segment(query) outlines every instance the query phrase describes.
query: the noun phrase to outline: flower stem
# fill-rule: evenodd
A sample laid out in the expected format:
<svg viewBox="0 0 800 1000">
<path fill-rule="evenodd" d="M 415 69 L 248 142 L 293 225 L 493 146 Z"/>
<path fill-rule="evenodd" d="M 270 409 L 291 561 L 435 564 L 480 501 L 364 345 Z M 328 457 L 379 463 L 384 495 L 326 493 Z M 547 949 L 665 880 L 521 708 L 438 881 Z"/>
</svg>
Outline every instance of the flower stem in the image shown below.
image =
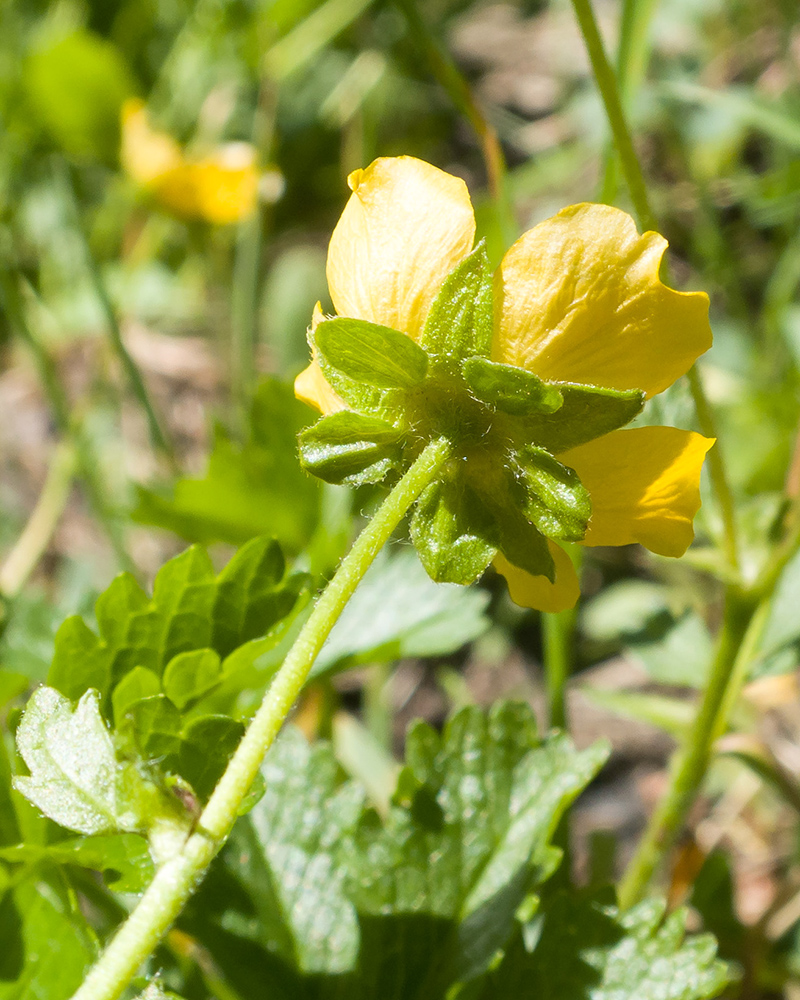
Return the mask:
<svg viewBox="0 0 800 1000">
<path fill-rule="evenodd" d="M 161 866 L 133 913 L 117 933 L 72 1000 L 116 1000 L 171 925 L 230 832 L 267 750 L 272 744 L 303 685 L 324 642 L 371 563 L 423 489 L 432 482 L 450 456 L 450 446 L 445 438 L 431 442 L 393 489 L 350 550 L 319 599 L 281 667 L 192 833 L 179 854 Z"/>
<path fill-rule="evenodd" d="M 616 74 L 621 106 L 624 108 L 628 106 L 631 95 L 641 82 L 645 74 L 649 53 L 649 30 L 657 0 L 623 0 L 620 22 L 620 33 L 616 64 Z M 603 159 L 602 181 L 600 201 L 609 204 L 614 204 L 617 192 L 618 160 L 615 146 L 611 142 L 606 148 Z"/>
<path fill-rule="evenodd" d="M 549 724 L 551 728 L 566 729 L 568 724 L 566 709 L 566 684 L 571 671 L 573 629 L 575 620 L 575 612 L 572 610 L 555 613 L 542 613 L 543 645 L 543 654 L 547 693 Z"/>
<path fill-rule="evenodd" d="M 590 0 L 571 0 L 584 39 L 596 82 L 602 98 L 623 172 L 640 227 L 644 230 L 654 230 L 656 226 L 654 214 L 651 209 L 646 185 L 622 106 L 616 75 L 608 60 Z"/>
<path fill-rule="evenodd" d="M 405 17 L 412 37 L 428 61 L 433 75 L 446 92 L 455 106 L 469 122 L 480 141 L 490 190 L 504 246 L 509 246 L 519 235 L 510 195 L 505 157 L 497 133 L 476 100 L 470 85 L 449 53 L 429 31 L 419 10 L 417 0 L 396 0 Z"/>
<path fill-rule="evenodd" d="M 615 145 L 641 230 L 657 230 L 657 223 L 651 208 L 646 185 L 624 112 L 617 78 L 607 58 L 590 0 L 571 0 L 575 11 L 605 108 Z M 719 444 L 708 455 L 709 470 L 723 519 L 726 555 L 733 569 L 738 569 L 738 559 L 734 505 Z M 707 401 L 698 369 L 694 365 L 687 374 L 701 429 L 707 437 L 716 437 L 712 413 Z M 649 17 L 648 10 L 643 17 Z"/>
<path fill-rule="evenodd" d="M 72 227 L 80 242 L 88 272 L 104 317 L 109 340 L 128 381 L 131 391 L 138 402 L 146 419 L 151 442 L 154 448 L 163 455 L 173 471 L 178 470 L 172 445 L 158 417 L 139 368 L 125 345 L 116 311 L 110 297 L 97 260 L 94 255 L 80 216 L 74 181 L 68 164 L 62 160 L 56 166 L 56 177 L 62 189 L 71 219 Z"/>
<path fill-rule="evenodd" d="M 45 482 L 36 505 L 20 536 L 0 569 L 0 594 L 8 599 L 18 595 L 46 549 L 66 505 L 75 472 L 75 452 L 69 445 L 63 443 L 58 445 L 51 461 Z"/>
<path fill-rule="evenodd" d="M 673 846 L 703 780 L 711 757 L 713 742 L 719 731 L 722 709 L 725 704 L 731 678 L 752 644 L 748 639 L 751 626 L 761 629 L 761 615 L 756 614 L 759 606 L 749 593 L 731 587 L 727 589 L 722 628 L 699 709 L 687 739 L 672 761 L 670 786 L 651 817 L 645 832 L 618 888 L 620 908 L 627 909 L 640 900 L 660 863 Z"/>
<path fill-rule="evenodd" d="M 724 458 L 716 430 L 715 422 L 697 365 L 693 365 L 687 374 L 688 381 L 701 431 L 707 437 L 716 439 L 717 443 L 707 454 L 708 470 L 722 518 L 725 553 L 731 568 L 738 572 L 739 566 L 737 531 L 734 502 L 725 467 Z"/>
</svg>

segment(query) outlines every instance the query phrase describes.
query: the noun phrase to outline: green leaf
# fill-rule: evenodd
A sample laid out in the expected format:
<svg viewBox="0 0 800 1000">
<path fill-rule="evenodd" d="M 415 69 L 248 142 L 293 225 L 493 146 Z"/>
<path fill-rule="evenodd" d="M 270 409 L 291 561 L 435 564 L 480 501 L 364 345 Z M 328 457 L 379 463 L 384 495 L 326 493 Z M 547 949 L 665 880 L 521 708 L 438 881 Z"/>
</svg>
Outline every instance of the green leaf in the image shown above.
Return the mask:
<svg viewBox="0 0 800 1000">
<path fill-rule="evenodd" d="M 337 317 L 320 323 L 314 331 L 314 342 L 322 361 L 357 382 L 378 388 L 412 388 L 424 379 L 428 365 L 428 355 L 408 335 L 387 327 L 361 320 Z"/>
<path fill-rule="evenodd" d="M 50 818 L 71 830 L 91 834 L 115 831 L 118 825 L 116 760 L 110 735 L 100 714 L 97 693 L 89 690 L 74 709 L 70 702 L 54 689 L 41 686 L 31 697 L 16 733 L 17 749 L 31 772 L 29 777 L 14 778 L 14 787 Z"/>
<path fill-rule="evenodd" d="M 440 583 L 470 584 L 479 578 L 494 558 L 497 550 L 486 538 L 492 535 L 491 520 L 478 498 L 467 484 L 445 480 L 431 485 L 424 492 L 417 503 L 410 525 L 411 538 L 424 568 L 433 580 Z"/>
<path fill-rule="evenodd" d="M 388 906 L 400 912 L 420 909 L 462 921 L 477 914 L 523 870 L 530 874 L 516 888 L 516 902 L 507 901 L 506 919 L 510 933 L 515 911 L 537 879 L 551 872 L 554 858 L 548 843 L 562 813 L 604 762 L 608 750 L 602 745 L 578 753 L 565 736 L 555 736 L 540 745 L 532 712 L 526 704 L 498 703 L 487 716 L 477 708 L 462 709 L 447 724 L 441 736 L 424 723 L 413 724 L 406 738 L 406 769 L 399 782 L 394 807 L 384 831 L 364 831 L 365 842 L 354 861 L 357 873 L 354 888 L 360 909 L 375 913 Z"/>
<path fill-rule="evenodd" d="M 180 712 L 165 694 L 160 694 L 140 699 L 129 706 L 119 731 L 122 735 L 132 738 L 137 749 L 143 758 L 156 760 L 177 753 L 181 745 L 180 734 L 182 722 Z"/>
<path fill-rule="evenodd" d="M 404 657 L 443 655 L 453 652 L 485 631 L 489 624 L 484 612 L 489 599 L 487 594 L 446 584 L 434 584 L 410 547 L 394 555 L 381 554 L 366 574 L 325 643 L 312 671 L 313 676 L 367 662 L 383 662 Z"/>
<path fill-rule="evenodd" d="M 134 92 L 135 88 L 130 72 L 120 50 L 101 36 L 85 30 L 78 30 L 56 40 L 37 45 L 32 51 L 25 68 L 24 80 L 30 102 L 39 120 L 67 153 L 80 157 L 96 157 L 112 163 L 118 154 L 120 112 L 123 101 Z"/>
<path fill-rule="evenodd" d="M 473 393 L 484 402 L 508 414 L 523 416 L 554 413 L 562 407 L 564 397 L 556 384 L 545 382 L 533 373 L 519 367 L 493 362 L 481 357 L 473 357 L 466 360 L 462 367 L 463 376 Z"/>
<path fill-rule="evenodd" d="M 355 485 L 380 482 L 399 461 L 402 432 L 379 418 L 346 410 L 324 417 L 311 427 L 302 432 L 299 439 L 301 463 L 306 470 L 329 483 Z"/>
<path fill-rule="evenodd" d="M 297 460 L 297 434 L 310 422 L 312 415 L 308 407 L 295 398 L 292 387 L 275 379 L 266 379 L 259 385 L 250 415 L 247 440 L 241 445 L 230 439 L 220 428 L 216 430 L 207 472 L 199 479 L 178 479 L 170 496 L 139 488 L 135 518 L 144 523 L 166 528 L 188 540 L 202 543 L 218 541 L 239 545 L 256 536 L 274 537 L 289 552 L 296 553 L 305 548 L 315 529 L 319 510 L 321 484 L 302 469 Z"/>
<path fill-rule="evenodd" d="M 592 508 L 590 495 L 581 482 L 576 472 L 559 462 L 543 449 L 528 447 L 515 454 L 515 464 L 519 479 L 526 492 L 524 513 L 546 537 L 566 541 L 581 541 L 585 535 Z"/>
<path fill-rule="evenodd" d="M 161 682 L 158 676 L 153 671 L 143 667 L 134 667 L 116 686 L 112 695 L 112 706 L 115 725 L 120 727 L 126 713 L 134 703 L 142 699 L 161 693 Z"/>
<path fill-rule="evenodd" d="M 553 414 L 533 414 L 518 418 L 518 422 L 513 425 L 515 434 L 520 442 L 536 444 L 556 455 L 626 425 L 643 409 L 646 394 L 638 390 L 617 390 L 567 383 L 554 383 L 563 397 L 563 406 Z"/>
<path fill-rule="evenodd" d="M 304 573 L 294 574 L 285 579 L 285 561 L 278 542 L 270 538 L 257 538 L 242 546 L 219 575 L 213 609 L 213 625 L 212 644 L 222 658 L 248 641 L 264 635 L 292 610 L 301 591 L 308 586 L 309 577 Z"/>
<path fill-rule="evenodd" d="M 364 795 L 353 783 L 341 784 L 339 767 L 326 743 L 310 746 L 298 731 L 289 726 L 261 766 L 267 791 L 248 816 L 236 826 L 223 860 L 243 886 L 251 892 L 259 917 L 258 934 L 266 947 L 303 973 L 342 973 L 353 969 L 358 954 L 359 933 L 355 910 L 345 893 L 345 859 L 353 850 L 355 829 L 362 816 Z"/>
<path fill-rule="evenodd" d="M 50 676 L 73 693 L 82 694 L 79 685 L 92 676 L 112 676 L 116 683 L 112 701 L 118 721 L 131 701 L 160 692 L 151 675 L 160 678 L 165 667 L 182 653 L 212 650 L 222 657 L 255 638 L 264 635 L 294 609 L 310 578 L 303 573 L 284 576 L 284 559 L 277 544 L 271 539 L 258 538 L 245 545 L 216 578 L 206 551 L 195 546 L 166 563 L 157 574 L 151 599 L 129 574 L 118 576 L 96 602 L 99 639 L 79 618 L 68 619 L 56 637 L 57 655 Z M 185 704 L 209 690 L 191 692 L 185 686 L 180 695 Z M 103 666 L 103 671 L 84 670 L 85 655 Z M 121 682 L 138 668 L 149 673 L 139 673 L 120 690 Z M 187 669 L 185 662 L 174 670 Z M 174 674 L 170 683 L 178 683 Z"/>
<path fill-rule="evenodd" d="M 80 985 L 89 966 L 97 958 L 93 938 L 80 914 L 62 888 L 43 879 L 25 881 L 0 902 L 0 939 L 3 943 L 0 953 L 0 1000 L 68 1000 Z"/>
<path fill-rule="evenodd" d="M 171 660 L 165 669 L 163 679 L 164 692 L 180 711 L 184 711 L 194 701 L 200 698 L 214 688 L 222 680 L 222 668 L 219 654 L 214 649 L 200 649 L 179 654 Z M 115 698 L 119 688 L 121 683 L 115 692 Z"/>
<path fill-rule="evenodd" d="M 155 871 L 146 839 L 136 834 L 125 833 L 70 839 L 47 845 L 18 844 L 11 847 L 0 849 L 0 859 L 12 864 L 31 863 L 46 861 L 64 865 L 74 865 L 103 873 L 106 883 L 116 891 L 142 892 L 149 884 Z"/>
<path fill-rule="evenodd" d="M 510 489 L 502 502 L 492 503 L 494 518 L 496 544 L 513 564 L 534 575 L 543 575 L 553 583 L 555 577 L 555 565 L 546 538 L 534 524 L 530 523 L 521 512 L 527 498 L 516 482 L 517 489 Z M 518 491 L 521 495 L 517 500 Z"/>
<path fill-rule="evenodd" d="M 242 723 L 223 715 L 201 717 L 192 721 L 184 731 L 178 758 L 178 770 L 202 799 L 208 798 L 225 770 L 230 759 L 244 734 L 244 727 Z"/>
<path fill-rule="evenodd" d="M 689 612 L 658 638 L 648 641 L 639 641 L 629 646 L 629 654 L 638 659 L 653 678 L 662 683 L 700 688 L 704 685 L 712 657 L 713 643 L 710 633 L 702 618 L 695 612 Z"/>
<path fill-rule="evenodd" d="M 433 302 L 425 322 L 421 340 L 421 347 L 434 358 L 458 362 L 471 356 L 488 357 L 491 352 L 493 312 L 493 281 L 484 243 L 482 242 L 450 272 Z"/>
<path fill-rule="evenodd" d="M 725 965 L 716 960 L 716 945 L 709 935 L 700 935 L 683 942 L 686 913 L 678 910 L 662 922 L 665 904 L 650 900 L 621 915 L 616 908 L 586 892 L 557 893 L 534 919 L 540 927 L 540 938 L 528 949 L 521 933 L 497 969 L 488 976 L 480 1000 L 517 1000 L 521 996 L 534 996 L 539 1000 L 707 1000 L 719 994 L 730 979 Z"/>
<path fill-rule="evenodd" d="M 696 714 L 695 706 L 689 701 L 664 695 L 643 693 L 636 691 L 611 690 L 582 686 L 579 691 L 592 703 L 615 713 L 630 717 L 661 729 L 680 741 L 684 739 Z"/>
<path fill-rule="evenodd" d="M 88 627 L 80 616 L 75 615 L 66 619 L 56 633 L 54 656 L 47 677 L 47 684 L 57 689 L 68 698 L 77 699 L 88 689 L 93 688 L 105 694 L 111 681 L 111 667 L 112 657 L 109 649 Z"/>
</svg>

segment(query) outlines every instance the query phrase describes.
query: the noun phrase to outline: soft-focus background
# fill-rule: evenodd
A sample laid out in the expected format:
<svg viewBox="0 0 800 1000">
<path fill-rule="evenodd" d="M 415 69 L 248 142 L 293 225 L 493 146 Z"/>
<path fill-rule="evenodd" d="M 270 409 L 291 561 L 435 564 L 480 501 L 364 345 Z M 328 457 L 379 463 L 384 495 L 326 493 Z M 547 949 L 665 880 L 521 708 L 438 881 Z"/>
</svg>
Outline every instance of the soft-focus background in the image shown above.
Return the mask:
<svg viewBox="0 0 800 1000">
<path fill-rule="evenodd" d="M 466 179 L 494 260 L 517 234 L 571 202 L 600 199 L 630 207 L 569 3 L 351 0 L 62 0 L 5 0 L 0 7 L 0 244 L 4 308 L 0 316 L 0 542 L 4 627 L 0 643 L 0 707 L 7 708 L 48 671 L 55 628 L 68 613 L 87 614 L 116 571 L 129 568 L 147 585 L 162 562 L 192 541 L 207 544 L 219 565 L 238 543 L 272 533 L 302 568 L 328 575 L 375 497 L 319 487 L 299 470 L 294 435 L 313 415 L 293 400 L 289 383 L 306 362 L 305 330 L 317 299 L 326 307 L 326 242 L 347 196 L 346 175 L 380 155 L 414 154 Z M 617 0 L 595 6 L 621 85 L 661 230 L 670 241 L 671 280 L 677 287 L 708 290 L 716 345 L 701 364 L 733 485 L 747 559 L 753 560 L 800 484 L 800 451 L 796 451 L 800 350 L 800 17 L 795 0 Z M 593 550 L 586 559 L 568 709 L 575 737 L 583 745 L 603 734 L 615 745 L 611 763 L 580 804 L 574 831 L 576 871 L 583 880 L 618 871 L 665 783 L 665 762 L 701 683 L 719 613 L 718 514 L 709 500 L 697 520 L 698 544 L 680 564 L 635 549 Z M 694 920 L 718 933 L 722 953 L 744 965 L 741 997 L 800 996 L 800 703 L 796 678 L 800 637 L 800 561 L 782 583 L 730 741 L 730 753 L 719 757 L 667 886 L 673 904 L 690 898 Z M 469 592 L 426 584 L 414 559 L 399 551 L 379 567 L 327 660 L 355 667 L 311 688 L 298 717 L 309 733 L 325 732 L 344 709 L 353 724 L 335 727 L 344 766 L 364 766 L 360 743 L 398 753 L 408 719 L 421 715 L 438 724 L 453 706 L 511 695 L 542 705 L 540 619 L 513 606 L 495 577 Z M 680 384 L 650 404 L 644 420 L 693 428 L 695 417 L 688 389 Z M 770 760 L 769 779 L 742 764 L 739 752 L 755 747 Z"/>
</svg>

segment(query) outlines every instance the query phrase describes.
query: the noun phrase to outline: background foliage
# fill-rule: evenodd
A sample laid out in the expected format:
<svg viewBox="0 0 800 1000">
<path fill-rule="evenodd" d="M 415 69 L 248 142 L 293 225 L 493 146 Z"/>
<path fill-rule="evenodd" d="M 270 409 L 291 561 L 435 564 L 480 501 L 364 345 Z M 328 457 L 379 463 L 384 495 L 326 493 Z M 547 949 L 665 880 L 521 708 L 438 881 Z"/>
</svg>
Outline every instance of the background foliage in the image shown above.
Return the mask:
<svg viewBox="0 0 800 1000">
<path fill-rule="evenodd" d="M 571 8 L 560 0 L 491 5 L 465 0 L 411 3 L 361 0 L 5 0 L 0 35 L 0 249 L 2 256 L 0 482 L 2 633 L 0 637 L 0 998 L 66 998 L 153 872 L 144 836 L 178 802 L 190 818 L 211 789 L 310 605 L 379 495 L 371 485 L 349 490 L 312 481 L 297 464 L 297 434 L 314 416 L 293 398 L 290 381 L 307 361 L 306 328 L 317 299 L 326 307 L 325 244 L 346 197 L 345 175 L 378 155 L 414 154 L 466 178 L 492 262 L 515 235 L 568 203 L 604 198 L 629 208 Z M 264 766 L 266 790 L 151 964 L 164 975 L 142 995 L 229 1000 L 259 996 L 520 996 L 521 983 L 541 997 L 704 998 L 726 987 L 732 997 L 795 997 L 800 987 L 799 557 L 785 570 L 691 827 L 664 875 L 671 916 L 650 901 L 621 916 L 608 893 L 662 784 L 671 741 L 685 732 L 719 624 L 724 526 L 706 485 L 695 546 L 680 564 L 631 549 L 587 551 L 578 619 L 562 619 L 575 676 L 567 704 L 576 743 L 548 736 L 516 702 L 478 712 L 502 696 L 533 704 L 547 730 L 539 666 L 549 647 L 538 616 L 515 608 L 491 573 L 474 589 L 433 585 L 401 538 L 371 570 L 327 643 L 294 721 Z M 677 286 L 709 291 L 715 345 L 701 363 L 734 493 L 745 574 L 756 571 L 800 490 L 797 438 L 800 355 L 800 18 L 791 0 L 629 0 L 596 4 L 610 53 L 618 52 L 621 85 Z M 173 209 L 122 168 L 120 113 L 130 97 L 144 98 L 154 127 L 174 137 L 189 160 L 212 157 L 224 142 L 252 143 L 261 178 L 257 211 L 228 226 Z M 95 770 L 87 775 L 38 734 L 48 719 L 68 731 L 78 702 Z M 690 395 L 682 382 L 648 404 L 639 422 L 696 427 Z M 605 751 L 587 749 L 597 734 L 612 738 L 611 760 L 573 813 L 571 851 L 559 868 L 553 846 L 568 843 L 558 817 L 604 762 Z M 37 786 L 65 825 L 46 820 L 10 784 L 14 774 Z M 687 918 L 691 930 L 716 934 L 726 971 L 703 934 L 680 946 Z M 553 755 L 564 761 L 565 784 L 547 790 Z M 20 708 L 43 681 L 54 691 L 38 695 L 19 733 Z M 498 174 L 495 136 L 509 165 Z M 566 892 L 570 867 L 583 895 Z"/>
</svg>

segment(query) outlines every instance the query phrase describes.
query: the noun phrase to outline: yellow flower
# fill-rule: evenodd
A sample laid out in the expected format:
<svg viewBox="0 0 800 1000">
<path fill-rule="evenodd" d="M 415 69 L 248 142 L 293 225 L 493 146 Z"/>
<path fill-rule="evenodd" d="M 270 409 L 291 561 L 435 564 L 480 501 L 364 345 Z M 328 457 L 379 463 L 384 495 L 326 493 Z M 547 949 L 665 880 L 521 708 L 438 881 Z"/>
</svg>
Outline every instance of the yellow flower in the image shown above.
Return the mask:
<svg viewBox="0 0 800 1000">
<path fill-rule="evenodd" d="M 641 390 L 649 397 L 666 389 L 712 345 L 705 293 L 680 293 L 663 285 L 657 273 L 667 242 L 654 231 L 640 235 L 627 213 L 605 205 L 582 204 L 568 207 L 523 235 L 507 252 L 495 275 L 492 361 L 517 366 L 555 384 L 577 383 L 617 390 Z M 382 158 L 347 178 L 353 192 L 333 233 L 328 252 L 327 277 L 337 315 L 392 327 L 418 342 L 432 304 L 446 277 L 471 251 L 476 231 L 472 207 L 464 182 L 416 158 Z M 700 505 L 699 480 L 703 457 L 714 441 L 670 426 L 614 430 L 555 456 L 559 462 L 575 471 L 591 497 L 591 515 L 582 545 L 641 544 L 660 555 L 681 556 L 693 539 L 692 520 Z M 579 592 L 577 575 L 565 550 L 548 539 L 555 566 L 555 581 L 517 567 L 510 552 L 496 554 L 494 565 L 507 579 L 512 599 L 522 605 L 552 612 L 574 606 Z M 297 396 L 327 415 L 345 407 L 314 360 L 295 382 Z M 318 308 L 311 329 L 324 318 Z"/>
<path fill-rule="evenodd" d="M 237 142 L 220 145 L 204 158 L 191 158 L 169 134 L 152 129 L 144 103 L 138 99 L 130 99 L 123 105 L 121 162 L 126 172 L 167 210 L 184 219 L 201 219 L 220 225 L 236 222 L 251 215 L 257 207 L 260 178 L 256 163 L 255 149 L 248 143 Z"/>
</svg>

